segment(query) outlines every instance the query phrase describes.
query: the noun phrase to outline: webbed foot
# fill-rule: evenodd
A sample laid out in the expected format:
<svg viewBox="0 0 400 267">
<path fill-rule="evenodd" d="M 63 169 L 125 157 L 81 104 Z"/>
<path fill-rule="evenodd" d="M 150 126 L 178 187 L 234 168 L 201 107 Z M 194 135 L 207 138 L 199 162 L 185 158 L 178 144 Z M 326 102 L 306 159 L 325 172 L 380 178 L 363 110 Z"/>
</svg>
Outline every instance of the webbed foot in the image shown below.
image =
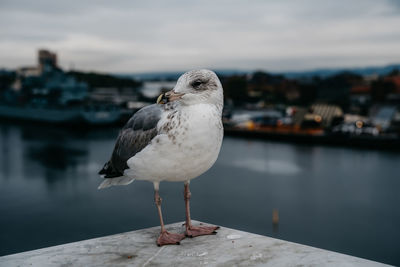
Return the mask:
<svg viewBox="0 0 400 267">
<path fill-rule="evenodd" d="M 175 245 L 179 245 L 181 240 L 185 238 L 185 234 L 171 233 L 167 231 L 165 231 L 161 233 L 157 240 L 157 245 L 159 246 L 175 244 Z"/>
</svg>

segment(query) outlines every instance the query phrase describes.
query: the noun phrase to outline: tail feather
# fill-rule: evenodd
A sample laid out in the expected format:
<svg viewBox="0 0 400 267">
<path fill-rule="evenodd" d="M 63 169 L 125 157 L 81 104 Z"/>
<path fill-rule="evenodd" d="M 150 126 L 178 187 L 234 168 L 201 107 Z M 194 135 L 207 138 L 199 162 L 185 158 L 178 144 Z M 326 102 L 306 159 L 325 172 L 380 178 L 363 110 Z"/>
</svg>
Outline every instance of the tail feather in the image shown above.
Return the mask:
<svg viewBox="0 0 400 267">
<path fill-rule="evenodd" d="M 99 172 L 99 173 L 105 180 L 99 185 L 98 189 L 102 189 L 116 185 L 127 185 L 133 182 L 136 179 L 125 176 L 122 173 L 115 169 L 111 161 L 108 161 L 104 166 Z"/>
<path fill-rule="evenodd" d="M 107 188 L 112 186 L 121 185 L 127 185 L 133 182 L 135 179 L 130 177 L 124 176 L 119 177 L 111 178 L 107 178 L 99 185 L 98 189 L 102 189 Z"/>
</svg>

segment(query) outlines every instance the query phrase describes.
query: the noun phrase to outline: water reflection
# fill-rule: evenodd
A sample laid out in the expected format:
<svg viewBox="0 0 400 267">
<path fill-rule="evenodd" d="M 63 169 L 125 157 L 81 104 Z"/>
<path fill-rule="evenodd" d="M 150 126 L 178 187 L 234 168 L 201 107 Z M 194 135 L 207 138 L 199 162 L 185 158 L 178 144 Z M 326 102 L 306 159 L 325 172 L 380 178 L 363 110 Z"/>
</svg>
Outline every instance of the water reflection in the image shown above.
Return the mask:
<svg viewBox="0 0 400 267">
<path fill-rule="evenodd" d="M 256 158 L 250 158 L 252 157 L 233 161 L 232 164 L 237 167 L 244 168 L 252 171 L 268 173 L 274 175 L 295 175 L 302 171 L 301 170 L 300 167 L 293 162 L 287 161 L 272 160 L 268 160 Z"/>
<path fill-rule="evenodd" d="M 55 144 L 49 143 L 39 147 L 31 146 L 27 147 L 26 156 L 34 162 L 38 164 L 46 166 L 47 169 L 65 170 L 69 167 L 76 166 L 80 161 L 84 160 L 86 161 L 85 157 L 87 156 L 87 150 L 81 149 L 68 148 L 60 144 Z"/>
<path fill-rule="evenodd" d="M 395 153 L 279 143 L 238 139 L 226 137 L 218 160 L 213 168 L 199 178 L 192 181 L 192 212 L 195 219 L 306 244 L 399 265 L 400 259 L 397 243 L 400 238 L 400 213 L 396 206 L 400 201 L 398 171 L 399 155 Z M 97 187 L 101 180 L 96 173 L 110 156 L 118 130 L 113 128 L 86 129 L 74 129 L 33 125 L 9 125 L 2 123 L 0 127 L 0 227 L 0 255 L 158 225 L 157 214 L 153 204 L 153 189 L 150 183 L 136 180 L 132 185 L 98 191 Z M 181 183 L 162 183 L 163 211 L 167 223 L 184 220 L 184 204 Z M 274 216 L 279 209 L 279 224 L 273 221 Z"/>
</svg>

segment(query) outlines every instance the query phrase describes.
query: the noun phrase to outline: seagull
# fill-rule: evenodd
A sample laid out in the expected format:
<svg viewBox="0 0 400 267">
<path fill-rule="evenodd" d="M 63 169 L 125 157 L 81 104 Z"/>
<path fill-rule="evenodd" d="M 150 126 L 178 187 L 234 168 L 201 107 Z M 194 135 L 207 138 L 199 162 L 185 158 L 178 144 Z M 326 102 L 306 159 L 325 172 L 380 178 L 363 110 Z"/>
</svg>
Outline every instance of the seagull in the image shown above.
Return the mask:
<svg viewBox="0 0 400 267">
<path fill-rule="evenodd" d="M 126 185 L 136 180 L 144 180 L 152 182 L 154 186 L 154 199 L 160 220 L 161 232 L 156 242 L 158 246 L 177 244 L 184 238 L 215 234 L 219 226 L 195 226 L 191 224 L 190 209 L 190 202 L 191 194 L 189 186 L 191 180 L 199 176 L 211 168 L 217 159 L 221 147 L 223 136 L 222 114 L 223 104 L 223 89 L 220 81 L 215 73 L 209 70 L 195 70 L 184 73 L 179 79 L 174 89 L 158 96 L 157 103 L 142 108 L 133 115 L 119 133 L 111 158 L 99 172 L 105 179 L 98 188 L 100 189 L 116 185 Z M 161 208 L 162 199 L 159 194 L 159 185 L 161 181 L 184 182 L 184 198 L 186 210 L 185 234 L 174 233 L 166 231 L 163 220 Z"/>
</svg>

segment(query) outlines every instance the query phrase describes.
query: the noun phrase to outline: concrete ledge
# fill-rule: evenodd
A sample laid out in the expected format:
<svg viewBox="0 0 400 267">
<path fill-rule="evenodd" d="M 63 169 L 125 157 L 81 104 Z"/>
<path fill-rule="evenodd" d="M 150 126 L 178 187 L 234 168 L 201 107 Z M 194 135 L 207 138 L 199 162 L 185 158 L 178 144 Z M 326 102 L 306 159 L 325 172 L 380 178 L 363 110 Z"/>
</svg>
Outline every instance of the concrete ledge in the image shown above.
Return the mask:
<svg viewBox="0 0 400 267">
<path fill-rule="evenodd" d="M 280 240 L 268 237 L 222 227 L 218 231 L 217 235 L 183 239 L 180 246 L 166 246 L 160 247 L 156 246 L 155 241 L 159 233 L 159 227 L 145 229 L 51 247 L 0 257 L 0 266 L 142 266 L 157 266 L 161 265 L 172 266 L 253 266 L 257 265 L 268 266 L 385 266 L 384 264 L 342 254 L 303 245 Z M 166 226 L 169 231 L 183 232 L 184 228 L 180 222 Z M 201 223 L 194 221 L 195 225 Z"/>
</svg>

